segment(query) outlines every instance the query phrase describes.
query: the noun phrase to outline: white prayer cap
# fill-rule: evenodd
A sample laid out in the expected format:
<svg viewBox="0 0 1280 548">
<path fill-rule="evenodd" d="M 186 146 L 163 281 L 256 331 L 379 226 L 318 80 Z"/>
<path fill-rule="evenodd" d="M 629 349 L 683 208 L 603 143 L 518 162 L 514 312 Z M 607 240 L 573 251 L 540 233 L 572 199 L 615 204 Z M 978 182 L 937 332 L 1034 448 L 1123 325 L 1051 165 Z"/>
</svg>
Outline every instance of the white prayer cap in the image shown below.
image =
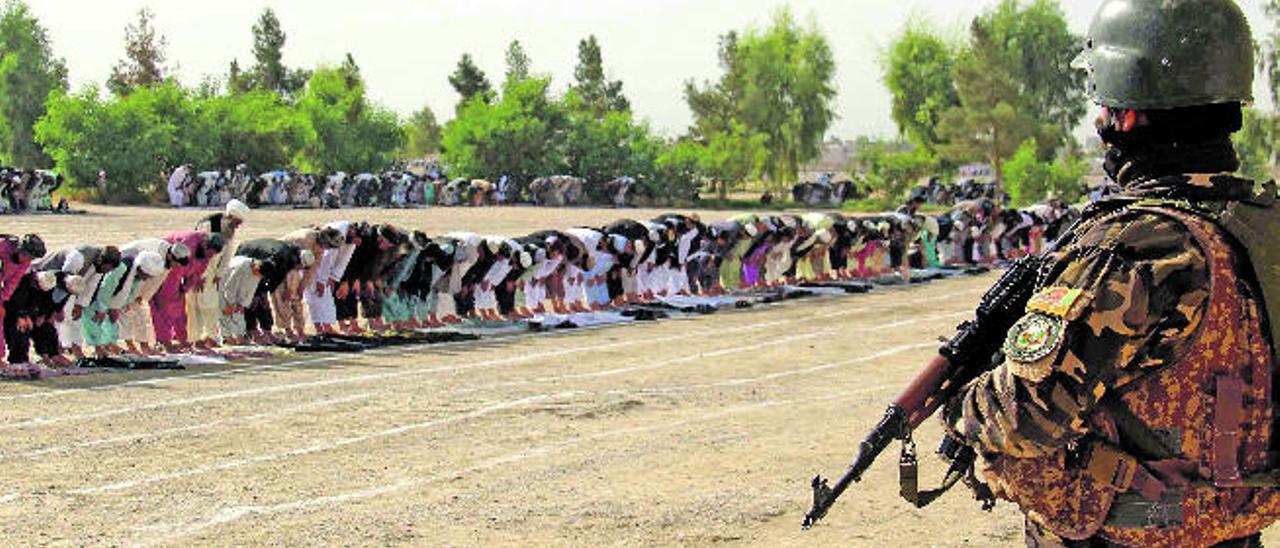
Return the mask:
<svg viewBox="0 0 1280 548">
<path fill-rule="evenodd" d="M 41 291 L 51 291 L 56 286 L 57 280 L 57 273 L 54 271 L 41 271 L 36 274 L 36 279 L 37 285 Z"/>
<path fill-rule="evenodd" d="M 300 254 L 301 262 L 303 267 L 308 268 L 315 264 L 316 259 L 315 255 L 311 250 L 307 249 L 303 249 Z"/>
<path fill-rule="evenodd" d="M 611 247 L 615 253 L 621 253 L 625 251 L 628 241 L 626 237 L 618 234 L 610 234 Z"/>
<path fill-rule="evenodd" d="M 78 295 L 82 293 L 85 288 L 85 281 L 83 277 L 78 275 L 69 275 L 64 280 L 64 284 L 68 292 L 74 295 Z"/>
<path fill-rule="evenodd" d="M 189 259 L 191 255 L 191 250 L 187 245 L 181 242 L 176 242 L 171 245 L 169 253 L 176 260 L 181 261 Z"/>
<path fill-rule="evenodd" d="M 163 273 L 165 269 L 164 260 L 159 254 L 151 251 L 143 251 L 136 256 L 135 261 L 137 269 L 150 276 L 157 276 Z"/>
<path fill-rule="evenodd" d="M 79 272 L 83 269 L 85 260 L 83 255 L 80 253 L 71 253 L 64 262 L 61 269 L 64 272 L 70 274 Z"/>
<path fill-rule="evenodd" d="M 748 236 L 753 238 L 757 236 L 759 231 L 757 226 L 753 223 L 747 223 L 742 226 L 744 231 Z"/>
<path fill-rule="evenodd" d="M 527 252 L 521 250 L 519 257 L 519 263 L 522 268 L 528 268 L 532 265 L 533 261 L 533 257 Z"/>
<path fill-rule="evenodd" d="M 225 210 L 225 215 L 245 221 L 250 212 L 249 206 L 237 199 L 232 199 L 227 204 Z"/>
<path fill-rule="evenodd" d="M 832 230 L 827 229 L 822 229 L 816 233 L 817 240 L 823 244 L 827 244 L 831 242 L 833 238 Z"/>
<path fill-rule="evenodd" d="M 495 238 L 486 238 L 485 244 L 489 252 L 494 254 L 498 253 L 501 245 L 501 241 Z"/>
</svg>

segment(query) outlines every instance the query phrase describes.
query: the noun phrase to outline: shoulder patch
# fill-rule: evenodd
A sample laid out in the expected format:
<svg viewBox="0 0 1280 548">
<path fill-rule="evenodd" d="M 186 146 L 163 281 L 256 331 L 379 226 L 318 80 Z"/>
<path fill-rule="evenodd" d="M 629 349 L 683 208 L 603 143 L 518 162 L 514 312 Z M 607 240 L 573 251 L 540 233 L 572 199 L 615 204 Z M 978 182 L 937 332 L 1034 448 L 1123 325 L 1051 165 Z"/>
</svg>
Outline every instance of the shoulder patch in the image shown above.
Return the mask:
<svg viewBox="0 0 1280 548">
<path fill-rule="evenodd" d="M 1003 345 L 1003 351 L 1010 360 L 1025 364 L 1035 362 L 1049 356 L 1061 346 L 1067 321 L 1061 316 L 1052 315 L 1042 312 L 1030 312 L 1021 319 L 1011 328 Z"/>
<path fill-rule="evenodd" d="M 1079 316 L 1080 312 L 1092 299 L 1092 295 L 1084 290 L 1071 288 L 1063 286 L 1051 286 L 1040 291 L 1031 298 L 1026 307 L 1027 313 L 1040 313 L 1070 320 Z"/>
</svg>

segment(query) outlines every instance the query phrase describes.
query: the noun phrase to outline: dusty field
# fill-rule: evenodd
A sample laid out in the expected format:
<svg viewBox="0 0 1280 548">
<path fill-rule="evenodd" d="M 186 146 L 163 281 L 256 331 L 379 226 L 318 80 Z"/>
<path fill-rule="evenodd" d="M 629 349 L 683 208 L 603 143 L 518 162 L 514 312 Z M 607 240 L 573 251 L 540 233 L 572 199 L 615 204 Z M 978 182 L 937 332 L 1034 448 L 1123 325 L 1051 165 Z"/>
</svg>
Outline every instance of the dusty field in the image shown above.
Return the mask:
<svg viewBox="0 0 1280 548">
<path fill-rule="evenodd" d="M 838 474 L 849 461 L 856 440 L 878 420 L 887 401 L 934 352 L 935 339 L 964 317 L 992 275 L 851 297 L 812 299 L 688 319 L 348 355 L 296 355 L 179 372 L 96 375 L 0 387 L 0 532 L 5 544 L 172 545 L 541 545 L 988 546 L 1021 546 L 1021 517 L 1006 503 L 985 514 L 959 488 L 927 511 L 913 510 L 897 498 L 895 455 L 886 455 L 812 532 L 797 527 L 809 503 L 808 479 L 816 472 Z M 32 220 L 55 246 L 79 238 L 105 242 L 190 224 L 196 215 L 155 210 L 114 210 L 89 217 L 0 220 L 9 232 Z M 612 219 L 619 213 L 608 210 L 438 210 L 413 213 L 409 227 L 507 232 Z M 250 235 L 277 233 L 308 220 L 336 218 L 334 214 L 266 213 L 249 223 Z M 937 441 L 940 429 L 931 421 L 918 436 L 922 451 Z M 942 466 L 926 458 L 926 484 L 937 481 Z M 369 218 L 398 217 L 395 213 L 349 212 Z"/>
</svg>

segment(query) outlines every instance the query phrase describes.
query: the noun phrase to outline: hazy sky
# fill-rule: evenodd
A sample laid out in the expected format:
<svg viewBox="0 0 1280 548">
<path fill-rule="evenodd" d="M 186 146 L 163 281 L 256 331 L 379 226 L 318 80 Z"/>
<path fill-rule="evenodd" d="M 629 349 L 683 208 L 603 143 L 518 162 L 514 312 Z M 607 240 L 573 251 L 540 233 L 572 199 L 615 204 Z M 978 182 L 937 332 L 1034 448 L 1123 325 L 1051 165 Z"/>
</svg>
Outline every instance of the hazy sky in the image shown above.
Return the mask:
<svg viewBox="0 0 1280 548">
<path fill-rule="evenodd" d="M 50 33 L 56 53 L 67 60 L 73 89 L 104 80 L 123 53 L 123 30 L 143 5 L 155 11 L 157 27 L 168 40 L 168 54 L 184 84 L 195 84 L 206 74 L 224 75 L 231 59 L 238 58 L 243 68 L 252 64 L 251 27 L 264 7 L 274 8 L 287 35 L 284 63 L 295 67 L 337 62 L 350 51 L 363 70 L 371 97 L 405 116 L 426 103 L 443 120 L 451 117 L 457 96 L 446 80 L 461 54 L 470 51 L 495 84 L 503 78 L 505 45 L 515 37 L 524 44 L 536 72 L 552 74 L 558 90 L 571 81 L 578 39 L 593 33 L 600 39 L 607 73 L 622 82 L 635 112 L 666 134 L 675 135 L 685 130 L 691 118 L 681 96 L 682 82 L 690 78 L 713 79 L 719 74 L 715 54 L 717 36 L 728 30 L 765 25 L 772 10 L 788 2 L 777 0 L 480 0 L 454 2 L 420 0 L 26 0 Z M 864 134 L 891 136 L 896 132 L 877 60 L 882 49 L 909 19 L 922 17 L 959 37 L 972 17 L 998 0 L 793 0 L 788 3 L 801 20 L 813 18 L 828 37 L 837 63 L 837 120 L 829 133 L 846 138 Z M 1082 35 L 1101 0 L 1062 0 L 1071 27 Z M 1262 15 L 1263 0 L 1240 1 L 1256 31 L 1270 27 Z"/>
</svg>

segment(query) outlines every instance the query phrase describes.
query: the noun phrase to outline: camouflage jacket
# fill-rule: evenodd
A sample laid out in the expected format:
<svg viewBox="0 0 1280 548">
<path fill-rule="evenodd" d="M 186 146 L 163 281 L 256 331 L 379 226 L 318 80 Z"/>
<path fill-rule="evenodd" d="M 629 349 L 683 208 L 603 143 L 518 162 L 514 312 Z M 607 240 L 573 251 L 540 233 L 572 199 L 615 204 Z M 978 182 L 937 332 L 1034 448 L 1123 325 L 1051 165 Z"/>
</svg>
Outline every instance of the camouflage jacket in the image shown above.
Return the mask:
<svg viewBox="0 0 1280 548">
<path fill-rule="evenodd" d="M 952 435 L 987 454 L 998 453 L 1020 458 L 1048 455 L 1088 433 L 1090 414 L 1107 394 L 1124 391 L 1127 384 L 1177 361 L 1185 351 L 1203 315 L 1208 296 L 1209 271 L 1205 251 L 1196 246 L 1186 228 L 1165 216 L 1117 207 L 1136 198 L 1205 201 L 1244 199 L 1252 193 L 1253 182 L 1226 175 L 1177 175 L 1130 184 L 1121 195 L 1090 208 L 1070 244 L 1052 254 L 1040 278 L 1032 307 L 1060 308 L 1056 321 L 1026 323 L 1027 317 L 1011 330 L 1000 365 L 978 377 L 943 409 L 944 425 Z"/>
</svg>

